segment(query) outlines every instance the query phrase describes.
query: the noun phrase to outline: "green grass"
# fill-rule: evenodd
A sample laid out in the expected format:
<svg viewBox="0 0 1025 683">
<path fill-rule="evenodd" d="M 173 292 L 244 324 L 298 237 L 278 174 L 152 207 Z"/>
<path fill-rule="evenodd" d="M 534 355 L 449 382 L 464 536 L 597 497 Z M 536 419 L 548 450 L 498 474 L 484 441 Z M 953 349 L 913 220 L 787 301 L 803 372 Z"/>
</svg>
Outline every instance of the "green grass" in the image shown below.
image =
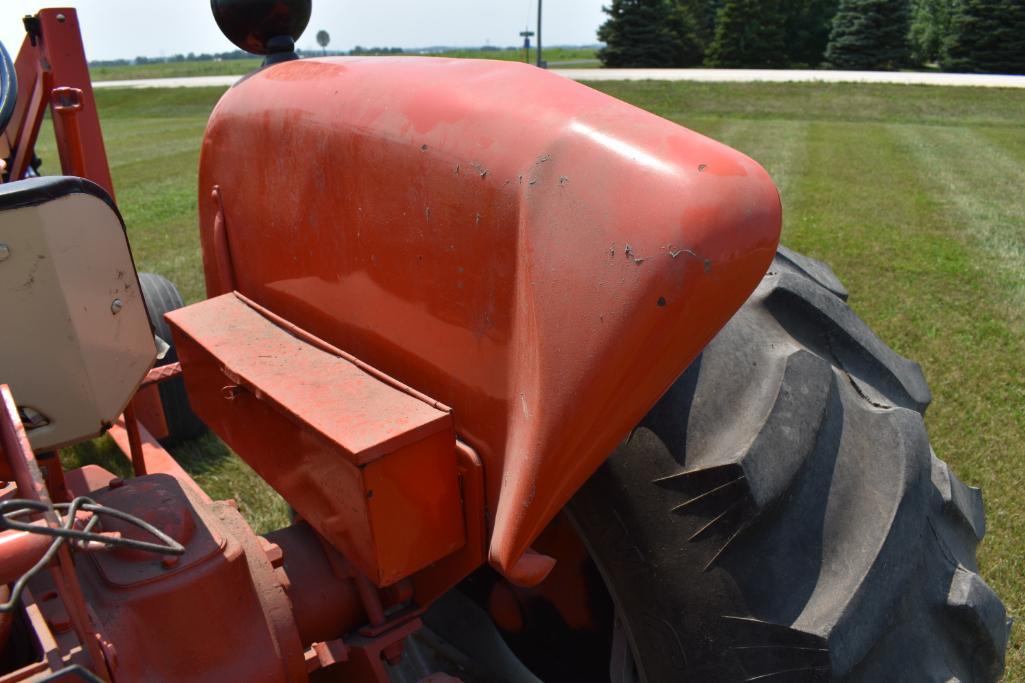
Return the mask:
<svg viewBox="0 0 1025 683">
<path fill-rule="evenodd" d="M 594 84 L 600 89 L 732 145 L 758 159 L 774 175 L 786 210 L 784 243 L 830 263 L 848 287 L 852 306 L 896 351 L 921 362 L 935 396 L 926 418 L 934 449 L 967 483 L 984 488 L 989 528 L 979 556 L 983 574 L 1019 622 L 1025 614 L 1025 510 L 1022 505 L 1025 476 L 1025 196 L 1025 140 L 1022 127 L 1025 91 L 870 85 L 617 83 Z M 221 90 L 97 92 L 119 197 L 140 269 L 161 272 L 174 279 L 190 302 L 203 296 L 196 219 L 196 165 L 204 121 Z M 261 530 L 284 522 L 286 509 L 234 456 L 209 437 L 174 452 L 215 497 L 235 497 Z M 1025 641 L 1020 625 L 1012 633 L 1006 680 L 1025 681 Z M 74 454 L 82 462 L 109 459 L 110 445 L 102 441 Z M 41 150 L 48 159 L 52 170 L 53 149 Z"/>
<path fill-rule="evenodd" d="M 242 75 L 260 67 L 261 58 L 218 61 L 190 61 L 117 66 L 95 66 L 89 69 L 93 81 L 100 81 L 203 76 Z M 576 68 L 599 67 L 595 50 L 588 48 L 556 48 L 544 49 L 544 58 L 555 67 L 560 62 L 575 62 L 567 65 Z M 524 59 L 523 50 L 481 50 L 457 49 L 433 54 L 428 56 L 520 61 Z M 536 60 L 535 51 L 531 49 L 531 61 Z"/>
<path fill-rule="evenodd" d="M 263 59 L 255 57 L 251 58 L 219 61 L 190 61 L 117 66 L 94 66 L 90 68 L 90 74 L 93 81 L 127 80 L 140 79 L 205 76 L 238 75 L 244 74 L 259 67 Z"/>
<path fill-rule="evenodd" d="M 176 460 L 214 500 L 232 499 L 238 502 L 241 513 L 258 533 L 264 533 L 289 524 L 289 512 L 286 502 L 215 436 L 209 433 L 198 439 L 171 447 L 171 451 Z M 90 464 L 97 464 L 122 477 L 132 477 L 131 465 L 108 436 L 62 451 L 61 457 L 64 468 L 71 469 Z"/>
</svg>

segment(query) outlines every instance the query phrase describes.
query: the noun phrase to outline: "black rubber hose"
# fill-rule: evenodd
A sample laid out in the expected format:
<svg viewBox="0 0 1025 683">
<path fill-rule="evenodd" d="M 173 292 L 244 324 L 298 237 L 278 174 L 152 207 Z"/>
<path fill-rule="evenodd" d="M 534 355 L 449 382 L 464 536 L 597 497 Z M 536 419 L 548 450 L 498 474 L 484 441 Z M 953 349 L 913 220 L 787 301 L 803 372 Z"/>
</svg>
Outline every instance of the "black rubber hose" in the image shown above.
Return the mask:
<svg viewBox="0 0 1025 683">
<path fill-rule="evenodd" d="M 17 98 L 17 79 L 14 65 L 8 53 L 1 42 L 0 45 L 0 134 L 5 130 L 13 114 Z"/>
</svg>

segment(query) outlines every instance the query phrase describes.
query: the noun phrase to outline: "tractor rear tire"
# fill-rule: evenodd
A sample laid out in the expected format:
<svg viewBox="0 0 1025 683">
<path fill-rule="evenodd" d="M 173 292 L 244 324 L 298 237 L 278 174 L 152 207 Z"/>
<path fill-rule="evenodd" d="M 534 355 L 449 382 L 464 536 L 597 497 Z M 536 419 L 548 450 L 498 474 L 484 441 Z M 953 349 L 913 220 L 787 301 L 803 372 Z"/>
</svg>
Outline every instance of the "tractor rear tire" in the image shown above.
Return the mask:
<svg viewBox="0 0 1025 683">
<path fill-rule="evenodd" d="M 919 366 L 890 350 L 846 305 L 846 292 L 829 267 L 781 247 L 769 272 L 745 305 L 569 504 L 568 511 L 609 588 L 639 681 L 991 681 L 1000 677 L 1010 627 L 1002 603 L 977 573 L 975 550 L 985 531 L 984 510 L 979 490 L 965 486 L 931 450 L 922 417 L 931 397 Z"/>
<path fill-rule="evenodd" d="M 163 315 L 184 305 L 180 294 L 173 283 L 160 275 L 149 273 L 139 273 L 139 280 L 151 324 L 156 335 L 168 344 L 169 348 L 163 359 L 158 359 L 156 366 L 167 365 L 178 361 L 169 326 Z M 158 387 L 169 435 L 163 441 L 168 444 L 197 438 L 206 432 L 206 426 L 192 411 L 184 384 L 184 379 L 180 376 L 161 382 Z"/>
</svg>

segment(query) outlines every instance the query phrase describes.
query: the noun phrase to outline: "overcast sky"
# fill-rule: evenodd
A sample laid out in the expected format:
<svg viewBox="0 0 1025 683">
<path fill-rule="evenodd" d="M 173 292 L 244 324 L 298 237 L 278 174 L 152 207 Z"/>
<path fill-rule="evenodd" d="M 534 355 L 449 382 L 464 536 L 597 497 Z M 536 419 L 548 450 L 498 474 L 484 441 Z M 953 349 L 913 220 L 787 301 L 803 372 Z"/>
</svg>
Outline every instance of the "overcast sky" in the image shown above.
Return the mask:
<svg viewBox="0 0 1025 683">
<path fill-rule="evenodd" d="M 415 47 L 435 45 L 470 46 L 519 44 L 518 34 L 527 23 L 533 31 L 536 23 L 537 0 L 314 0 L 312 19 L 298 47 L 316 50 L 315 33 L 324 28 L 331 35 L 330 49 L 349 50 L 355 45 Z M 20 0 L 0 0 L 0 39 L 14 56 L 24 36 L 20 17 L 47 6 L 72 6 L 78 9 L 88 59 L 98 60 L 184 53 L 218 52 L 234 49 L 215 26 L 207 0 L 80 0 L 47 2 Z M 596 42 L 596 29 L 602 21 L 602 0 L 548 0 L 544 2 L 544 44 L 590 44 Z"/>
</svg>

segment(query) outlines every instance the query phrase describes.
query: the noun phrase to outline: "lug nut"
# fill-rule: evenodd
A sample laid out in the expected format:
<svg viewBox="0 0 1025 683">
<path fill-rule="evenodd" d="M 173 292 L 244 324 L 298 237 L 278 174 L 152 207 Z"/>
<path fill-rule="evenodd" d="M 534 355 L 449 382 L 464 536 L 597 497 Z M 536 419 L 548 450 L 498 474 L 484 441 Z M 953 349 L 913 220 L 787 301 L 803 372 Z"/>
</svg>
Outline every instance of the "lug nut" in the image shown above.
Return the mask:
<svg viewBox="0 0 1025 683">
<path fill-rule="evenodd" d="M 121 311 L 123 307 L 123 301 L 119 298 L 115 298 L 111 304 L 111 310 L 112 314 L 116 315 Z"/>
</svg>

